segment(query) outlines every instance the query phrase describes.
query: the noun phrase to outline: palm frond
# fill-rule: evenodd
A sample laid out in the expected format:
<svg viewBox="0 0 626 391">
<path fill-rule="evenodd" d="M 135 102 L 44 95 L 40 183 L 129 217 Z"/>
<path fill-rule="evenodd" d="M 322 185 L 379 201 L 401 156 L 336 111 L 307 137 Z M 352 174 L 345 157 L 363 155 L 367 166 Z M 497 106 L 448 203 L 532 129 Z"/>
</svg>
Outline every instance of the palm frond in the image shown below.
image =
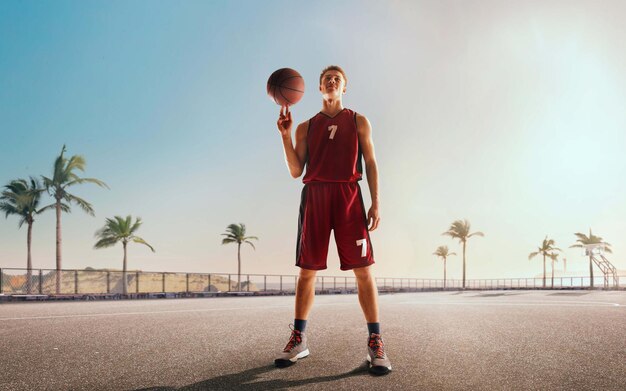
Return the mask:
<svg viewBox="0 0 626 391">
<path fill-rule="evenodd" d="M 104 237 L 99 240 L 98 240 L 94 246 L 95 249 L 98 249 L 111 247 L 118 243 L 120 239 L 117 237 Z"/>
<path fill-rule="evenodd" d="M 449 236 L 454 239 L 458 239 L 462 243 L 467 241 L 467 239 L 473 236 L 484 236 L 484 233 L 478 231 L 470 234 L 471 227 L 470 222 L 466 219 L 461 220 L 455 220 L 450 226 L 448 230 L 441 235 Z"/>
<path fill-rule="evenodd" d="M 95 216 L 95 213 L 93 209 L 92 205 L 85 200 L 79 197 L 70 194 L 66 194 L 65 199 L 71 202 L 75 202 L 81 209 L 90 215 Z"/>
<path fill-rule="evenodd" d="M 42 188 L 38 181 L 34 178 L 30 176 L 30 181 L 21 178 L 13 180 L 3 187 L 6 189 L 0 194 L 0 210 L 4 212 L 7 219 L 9 215 L 15 215 L 20 216 L 19 227 L 21 227 L 24 223 L 33 221 L 33 216 L 38 213 L 37 209 L 41 198 Z"/>
<path fill-rule="evenodd" d="M 74 175 L 76 175 L 72 172 L 76 169 L 84 173 L 86 162 L 84 157 L 80 155 L 74 155 L 69 158 L 64 169 L 64 173 L 66 177 L 70 178 Z"/>
<path fill-rule="evenodd" d="M 151 252 L 155 252 L 155 249 L 143 239 L 139 237 L 133 237 L 132 240 L 133 242 L 143 244 L 150 248 L 153 251 Z"/>
<path fill-rule="evenodd" d="M 142 221 L 140 217 L 137 217 L 135 223 L 130 227 L 129 231 L 131 234 L 135 232 L 139 229 L 142 224 Z"/>
<path fill-rule="evenodd" d="M 16 215 L 20 214 L 18 208 L 14 205 L 10 205 L 12 204 L 2 202 L 1 204 L 0 202 L 0 211 L 3 211 L 5 214 L 5 218 L 8 218 L 9 215 Z"/>
<path fill-rule="evenodd" d="M 67 146 L 63 145 L 60 155 L 56 158 L 53 167 L 53 176 L 51 180 L 52 186 L 56 184 L 64 183 L 65 181 L 63 177 L 64 175 L 64 168 L 66 160 L 64 154 L 66 151 L 66 147 Z"/>
<path fill-rule="evenodd" d="M 104 188 L 110 189 L 110 187 L 104 182 L 95 178 L 80 178 L 76 176 L 75 177 L 72 181 L 71 181 L 67 183 L 67 187 L 77 184 L 92 183 Z"/>
<path fill-rule="evenodd" d="M 574 233 L 575 236 L 579 238 L 578 239 L 577 241 L 582 243 L 583 244 L 588 243 L 590 240 L 590 238 L 586 235 L 582 233 Z"/>
</svg>

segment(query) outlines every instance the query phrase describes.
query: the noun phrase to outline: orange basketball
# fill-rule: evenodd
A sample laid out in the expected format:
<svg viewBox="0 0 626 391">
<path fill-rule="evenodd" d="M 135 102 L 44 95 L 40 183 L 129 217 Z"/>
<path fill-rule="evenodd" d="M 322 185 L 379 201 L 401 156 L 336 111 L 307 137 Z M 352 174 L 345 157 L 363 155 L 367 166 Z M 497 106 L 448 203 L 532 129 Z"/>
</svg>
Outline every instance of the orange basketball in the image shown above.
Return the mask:
<svg viewBox="0 0 626 391">
<path fill-rule="evenodd" d="M 295 70 L 288 68 L 282 68 L 272 73 L 267 82 L 267 93 L 274 102 L 281 106 L 290 106 L 296 104 L 302 97 L 304 93 L 304 81 L 301 75 Z"/>
</svg>

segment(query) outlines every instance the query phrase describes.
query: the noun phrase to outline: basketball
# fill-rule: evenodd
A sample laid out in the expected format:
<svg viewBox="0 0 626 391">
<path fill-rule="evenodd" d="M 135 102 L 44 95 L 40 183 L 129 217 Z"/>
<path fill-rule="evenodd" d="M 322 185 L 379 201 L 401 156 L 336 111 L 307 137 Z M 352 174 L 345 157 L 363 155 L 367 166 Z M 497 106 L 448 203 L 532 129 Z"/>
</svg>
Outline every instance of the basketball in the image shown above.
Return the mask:
<svg viewBox="0 0 626 391">
<path fill-rule="evenodd" d="M 295 70 L 288 68 L 282 68 L 272 73 L 267 82 L 267 94 L 274 102 L 281 106 L 290 106 L 295 104 L 300 101 L 304 93 L 304 81 L 301 75 Z"/>
</svg>

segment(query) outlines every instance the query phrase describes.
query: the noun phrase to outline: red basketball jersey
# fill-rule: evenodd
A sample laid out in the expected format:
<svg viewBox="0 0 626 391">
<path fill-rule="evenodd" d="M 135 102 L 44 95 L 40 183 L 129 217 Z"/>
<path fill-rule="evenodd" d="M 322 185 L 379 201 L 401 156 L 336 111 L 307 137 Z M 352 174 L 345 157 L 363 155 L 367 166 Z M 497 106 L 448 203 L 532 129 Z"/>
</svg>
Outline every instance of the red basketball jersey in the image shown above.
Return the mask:
<svg viewBox="0 0 626 391">
<path fill-rule="evenodd" d="M 307 139 L 308 149 L 308 160 L 306 166 L 306 173 L 303 179 L 303 183 L 316 182 L 355 182 L 361 180 L 362 174 L 361 152 L 358 139 L 356 121 L 356 112 L 345 108 L 333 117 L 327 115 L 320 112 L 309 120 Z"/>
</svg>

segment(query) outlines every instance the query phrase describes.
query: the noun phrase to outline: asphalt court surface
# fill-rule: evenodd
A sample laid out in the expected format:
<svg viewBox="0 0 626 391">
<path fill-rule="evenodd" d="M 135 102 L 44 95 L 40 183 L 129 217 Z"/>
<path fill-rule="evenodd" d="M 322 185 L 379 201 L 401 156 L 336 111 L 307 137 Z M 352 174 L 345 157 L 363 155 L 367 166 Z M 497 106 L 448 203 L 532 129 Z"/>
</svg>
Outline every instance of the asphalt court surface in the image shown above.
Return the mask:
<svg viewBox="0 0 626 391">
<path fill-rule="evenodd" d="M 356 295 L 317 295 L 307 328 L 311 356 L 286 369 L 273 368 L 273 357 L 287 342 L 293 317 L 293 296 L 78 302 L 3 303 L 0 309 L 0 390 L 279 390 L 283 389 L 352 390 L 372 387 L 379 390 L 539 390 L 623 390 L 626 383 L 626 291 L 466 291 L 452 292 L 387 294 L 380 296 L 381 324 L 387 352 L 392 361 L 393 373 L 383 377 L 370 377 L 365 364 L 367 330 Z"/>
</svg>

